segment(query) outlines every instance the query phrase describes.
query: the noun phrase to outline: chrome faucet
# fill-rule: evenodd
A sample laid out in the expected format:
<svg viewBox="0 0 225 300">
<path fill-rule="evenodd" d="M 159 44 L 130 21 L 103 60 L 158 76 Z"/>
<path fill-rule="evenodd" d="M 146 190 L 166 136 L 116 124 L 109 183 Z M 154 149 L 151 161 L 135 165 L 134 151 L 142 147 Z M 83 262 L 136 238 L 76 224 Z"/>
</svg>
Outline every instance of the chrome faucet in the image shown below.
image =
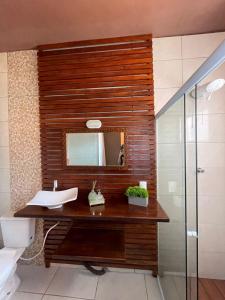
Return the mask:
<svg viewBox="0 0 225 300">
<path fill-rule="evenodd" d="M 58 180 L 54 180 L 53 183 L 53 191 L 55 192 L 58 187 Z"/>
</svg>

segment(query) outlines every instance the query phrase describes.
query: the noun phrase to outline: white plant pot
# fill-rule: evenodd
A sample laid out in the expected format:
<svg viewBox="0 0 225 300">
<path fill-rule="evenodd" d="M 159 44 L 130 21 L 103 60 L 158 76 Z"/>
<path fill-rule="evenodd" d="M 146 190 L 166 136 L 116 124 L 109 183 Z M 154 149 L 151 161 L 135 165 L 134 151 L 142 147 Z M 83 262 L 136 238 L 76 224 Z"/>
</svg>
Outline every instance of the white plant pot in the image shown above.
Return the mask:
<svg viewBox="0 0 225 300">
<path fill-rule="evenodd" d="M 133 197 L 128 197 L 128 203 L 134 205 L 147 207 L 148 205 L 148 196 L 147 198 Z"/>
</svg>

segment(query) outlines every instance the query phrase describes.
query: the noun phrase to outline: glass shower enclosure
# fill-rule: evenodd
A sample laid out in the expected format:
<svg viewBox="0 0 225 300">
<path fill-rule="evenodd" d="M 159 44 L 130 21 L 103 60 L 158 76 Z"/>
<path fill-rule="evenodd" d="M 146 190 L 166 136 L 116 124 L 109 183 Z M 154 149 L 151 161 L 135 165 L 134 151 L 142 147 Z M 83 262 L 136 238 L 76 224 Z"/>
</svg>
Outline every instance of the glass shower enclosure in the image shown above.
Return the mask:
<svg viewBox="0 0 225 300">
<path fill-rule="evenodd" d="M 157 140 L 157 169 L 158 201 L 170 217 L 170 223 L 159 224 L 158 229 L 158 255 L 159 267 L 158 280 L 161 292 L 165 300 L 193 300 L 200 299 L 199 294 L 198 280 L 199 266 L 198 260 L 199 256 L 198 245 L 199 222 L 198 218 L 199 178 L 204 171 L 198 163 L 199 154 L 198 150 L 199 142 L 208 136 L 205 112 L 208 101 L 214 91 L 223 86 L 223 81 L 214 82 L 214 85 L 209 86 L 208 82 L 215 81 L 220 74 L 215 73 L 225 63 L 225 40 L 203 64 L 178 91 L 160 111 L 156 116 Z M 204 119 L 204 128 L 201 128 L 202 120 Z M 200 100 L 204 98 L 207 101 L 202 103 Z M 225 66 L 224 73 L 223 78 L 225 78 Z M 223 100 L 225 104 L 225 93 Z"/>
</svg>

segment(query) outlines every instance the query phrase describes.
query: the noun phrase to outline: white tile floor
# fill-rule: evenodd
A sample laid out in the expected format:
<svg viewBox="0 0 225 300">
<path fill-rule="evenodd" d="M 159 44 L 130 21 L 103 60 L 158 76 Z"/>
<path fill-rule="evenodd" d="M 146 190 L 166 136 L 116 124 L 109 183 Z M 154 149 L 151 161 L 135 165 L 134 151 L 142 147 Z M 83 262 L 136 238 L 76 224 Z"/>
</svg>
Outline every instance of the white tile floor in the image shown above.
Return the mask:
<svg viewBox="0 0 225 300">
<path fill-rule="evenodd" d="M 19 265 L 17 271 L 22 281 L 18 290 L 10 300 L 94 300 L 161 300 L 160 293 L 158 288 L 157 281 L 150 273 L 141 270 L 123 269 L 119 269 L 111 268 L 104 276 L 96 276 L 87 271 L 81 266 L 75 266 L 55 265 L 48 269 L 42 266 L 26 265 Z"/>
</svg>

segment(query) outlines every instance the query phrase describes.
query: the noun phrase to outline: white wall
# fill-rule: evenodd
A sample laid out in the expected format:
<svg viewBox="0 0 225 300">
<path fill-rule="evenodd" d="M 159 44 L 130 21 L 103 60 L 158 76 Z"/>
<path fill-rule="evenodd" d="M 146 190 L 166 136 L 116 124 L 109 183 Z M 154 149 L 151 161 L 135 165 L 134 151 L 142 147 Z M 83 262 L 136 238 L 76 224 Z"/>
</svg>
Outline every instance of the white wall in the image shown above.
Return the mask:
<svg viewBox="0 0 225 300">
<path fill-rule="evenodd" d="M 205 169 L 205 173 L 199 175 L 199 274 L 201 277 L 216 278 L 221 278 L 225 279 L 225 87 L 214 94 L 212 102 L 198 100 L 198 130 L 199 134 L 198 153 L 199 166 Z M 154 39 L 153 43 L 154 65 L 155 99 L 155 109 L 156 113 L 195 71 L 225 38 L 225 33 L 216 33 L 214 34 L 208 34 L 189 36 L 162 38 Z M 225 78 L 225 65 L 214 72 L 203 81 L 206 82 L 216 78 Z M 169 151 L 174 145 L 166 144 L 167 152 L 161 160 L 169 157 Z M 159 185 L 159 194 L 166 194 Z M 183 182 L 176 181 L 181 185 Z M 188 153 L 190 159 L 192 154 Z M 164 180 L 171 180 L 169 177 Z M 174 210 L 174 218 L 176 218 Z M 193 149 L 192 145 L 189 146 Z"/>
<path fill-rule="evenodd" d="M 8 78 L 7 53 L 0 53 L 0 215 L 4 214 L 5 212 L 9 210 L 10 204 L 10 179 L 9 172 L 10 174 L 9 168 L 10 170 L 9 161 L 9 142 L 8 119 Z M 0 235 L 0 245 L 1 243 L 1 233 Z"/>
<path fill-rule="evenodd" d="M 158 38 L 153 39 L 153 50 L 154 72 L 154 82 L 155 104 L 155 112 L 157 113 L 177 90 L 181 87 L 194 72 L 225 38 L 225 32 L 221 33 L 206 34 L 174 37 Z"/>
</svg>

